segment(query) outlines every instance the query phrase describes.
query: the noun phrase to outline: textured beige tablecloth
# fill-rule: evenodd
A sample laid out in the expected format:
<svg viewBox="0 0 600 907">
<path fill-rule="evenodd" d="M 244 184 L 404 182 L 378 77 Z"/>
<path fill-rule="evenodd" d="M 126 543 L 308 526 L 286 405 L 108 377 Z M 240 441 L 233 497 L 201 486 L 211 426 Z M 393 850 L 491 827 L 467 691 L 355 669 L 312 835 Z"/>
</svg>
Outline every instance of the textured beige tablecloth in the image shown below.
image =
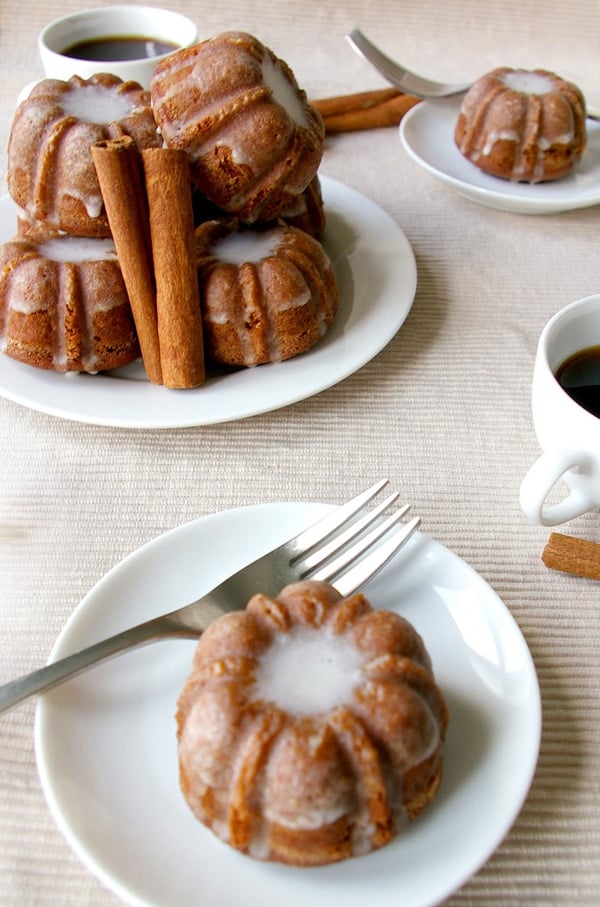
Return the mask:
<svg viewBox="0 0 600 907">
<path fill-rule="evenodd" d="M 472 565 L 499 594 L 519 624 L 536 662 L 543 703 L 543 733 L 539 763 L 530 794 L 510 833 L 484 867 L 447 902 L 455 907 L 514 905 L 597 905 L 600 901 L 600 618 L 600 584 L 549 571 L 539 559 L 548 531 L 528 523 L 518 505 L 519 482 L 538 452 L 530 415 L 530 378 L 538 333 L 550 315 L 570 301 L 600 291 L 599 207 L 548 216 L 518 216 L 475 205 L 436 181 L 405 156 L 394 128 L 329 139 L 321 172 L 349 184 L 388 211 L 409 238 L 418 263 L 418 290 L 407 322 L 379 356 L 347 380 L 313 398 L 270 414 L 228 424 L 172 431 L 131 431 L 82 425 L 51 417 L 0 399 L 0 679 L 8 679 L 44 663 L 59 631 L 85 593 L 117 562 L 147 540 L 189 519 L 239 505 L 286 500 L 342 501 L 374 477 L 388 476 L 422 517 L 424 530 Z M 384 84 L 346 45 L 343 35 L 356 24 L 410 65 L 456 81 L 475 77 L 498 63 L 548 67 L 578 82 L 593 104 L 600 105 L 600 3 L 596 0 L 504 0 L 419 0 L 325 3 L 320 0 L 230 0 L 224 3 L 171 2 L 194 18 L 205 35 L 233 27 L 253 31 L 289 62 L 311 97 L 321 97 Z M 54 824 L 40 789 L 33 752 L 33 703 L 0 717 L 0 904 L 5 905 L 112 905 L 118 900 L 80 864 Z M 41 74 L 36 54 L 36 34 L 49 18 L 79 8 L 77 0 L 0 1 L 0 141 L 4 171 L 6 140 L 15 99 L 22 86 Z M 600 517 L 595 513 L 569 523 L 568 532 L 600 540 Z"/>
</svg>

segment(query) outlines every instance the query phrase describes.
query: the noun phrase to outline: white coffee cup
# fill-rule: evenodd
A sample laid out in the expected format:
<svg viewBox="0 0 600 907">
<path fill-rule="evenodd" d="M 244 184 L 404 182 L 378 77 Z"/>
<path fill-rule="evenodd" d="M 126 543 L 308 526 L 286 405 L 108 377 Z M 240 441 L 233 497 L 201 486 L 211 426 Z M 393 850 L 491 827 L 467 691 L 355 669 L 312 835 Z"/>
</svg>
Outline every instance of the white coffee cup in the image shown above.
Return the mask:
<svg viewBox="0 0 600 907">
<path fill-rule="evenodd" d="M 86 79 L 98 72 L 110 72 L 125 80 L 135 80 L 148 89 L 153 71 L 158 62 L 169 54 L 130 60 L 109 61 L 87 60 L 67 56 L 64 51 L 76 44 L 101 38 L 138 37 L 167 42 L 179 48 L 191 46 L 199 40 L 197 27 L 190 19 L 176 12 L 154 7 L 124 5 L 89 9 L 67 15 L 48 24 L 39 35 L 38 48 L 45 76 L 66 81 L 74 74 Z"/>
<path fill-rule="evenodd" d="M 558 369 L 570 356 L 591 347 L 600 346 L 600 294 L 577 300 L 559 311 L 545 326 L 538 342 L 532 382 L 532 409 L 534 428 L 543 453 L 525 476 L 520 491 L 520 503 L 525 514 L 533 521 L 546 526 L 557 525 L 600 507 L 600 419 L 575 402 L 563 388 L 555 376 Z M 557 503 L 547 504 L 547 499 L 561 480 L 566 484 L 566 495 Z"/>
</svg>

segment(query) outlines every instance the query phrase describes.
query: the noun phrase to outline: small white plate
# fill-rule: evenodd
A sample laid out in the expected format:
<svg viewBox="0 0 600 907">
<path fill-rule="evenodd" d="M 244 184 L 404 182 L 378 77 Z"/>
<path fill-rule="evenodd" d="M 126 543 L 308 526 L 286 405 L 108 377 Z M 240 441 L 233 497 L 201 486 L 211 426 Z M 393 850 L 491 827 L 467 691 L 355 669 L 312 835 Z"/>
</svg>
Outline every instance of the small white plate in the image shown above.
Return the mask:
<svg viewBox="0 0 600 907">
<path fill-rule="evenodd" d="M 454 142 L 454 130 L 460 107 L 461 97 L 425 102 L 417 105 L 401 120 L 400 135 L 403 146 L 411 157 L 421 166 L 435 177 L 454 188 L 458 193 L 482 205 L 514 213 L 529 214 L 556 213 L 600 204 L 600 123 L 587 121 L 588 142 L 580 163 L 572 173 L 557 181 L 534 184 L 516 183 L 491 176 L 479 170 L 460 153 Z"/>
<path fill-rule="evenodd" d="M 41 782 L 52 813 L 73 849 L 94 874 L 127 903 L 155 907 L 237 907 L 243 902 L 270 907 L 308 907 L 330 901 L 352 907 L 375 903 L 380 907 L 432 907 L 453 893 L 487 860 L 511 826 L 527 794 L 537 761 L 541 720 L 539 689 L 530 653 L 511 614 L 484 580 L 454 554 L 419 532 L 365 590 L 374 605 L 403 613 L 423 635 L 451 712 L 442 785 L 434 803 L 391 844 L 373 854 L 319 869 L 298 869 L 250 860 L 227 847 L 194 819 L 179 790 L 174 716 L 176 699 L 190 668 L 194 641 L 164 641 L 126 654 L 74 679 L 39 699 L 34 738 Z M 201 595 L 245 563 L 309 525 L 331 508 L 313 504 L 267 504 L 218 513 L 180 526 L 142 547 L 111 570 L 81 602 L 62 632 L 51 654 L 54 659 Z"/>
<path fill-rule="evenodd" d="M 317 394 L 348 377 L 377 355 L 400 329 L 413 303 L 417 276 L 414 256 L 404 233 L 386 212 L 356 191 L 330 178 L 320 177 L 327 218 L 324 245 L 332 261 L 340 293 L 339 310 L 326 336 L 307 353 L 285 362 L 213 375 L 201 388 L 174 392 L 148 383 L 141 363 L 100 375 L 64 375 L 27 366 L 0 354 L 0 395 L 33 409 L 80 422 L 130 428 L 170 428 L 212 424 L 240 419 L 275 410 Z M 0 243 L 15 235 L 15 210 L 10 198 L 0 198 Z"/>
</svg>

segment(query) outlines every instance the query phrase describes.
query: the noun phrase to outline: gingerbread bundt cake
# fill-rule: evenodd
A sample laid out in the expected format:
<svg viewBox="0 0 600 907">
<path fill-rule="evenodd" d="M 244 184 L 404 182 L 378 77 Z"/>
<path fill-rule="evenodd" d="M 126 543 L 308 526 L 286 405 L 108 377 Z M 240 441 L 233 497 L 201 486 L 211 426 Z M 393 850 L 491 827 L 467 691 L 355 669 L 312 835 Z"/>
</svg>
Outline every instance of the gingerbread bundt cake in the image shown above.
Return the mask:
<svg viewBox="0 0 600 907">
<path fill-rule="evenodd" d="M 393 612 L 373 610 L 361 593 L 344 599 L 328 584 L 313 581 L 289 585 L 274 599 L 255 594 L 244 610 L 217 619 L 199 640 L 190 675 L 180 695 L 177 712 L 180 778 L 183 793 L 195 816 L 225 842 L 255 858 L 305 866 L 325 864 L 369 852 L 388 843 L 402 826 L 430 804 L 441 778 L 442 748 L 448 718 L 444 699 L 435 682 L 425 646 L 413 626 Z"/>
<path fill-rule="evenodd" d="M 16 238 L 0 247 L 0 351 L 23 363 L 60 372 L 77 371 L 94 372 L 126 365 L 138 358 L 140 353 L 131 311 L 112 240 L 64 236 L 39 244 L 25 238 Z"/>
<path fill-rule="evenodd" d="M 308 350 L 325 334 L 337 310 L 338 292 L 329 258 L 319 242 L 301 230 L 283 224 L 272 228 L 236 231 L 223 222 L 209 221 L 199 226 L 195 233 L 199 281 L 207 356 L 214 362 L 236 366 L 251 366 L 288 359 Z"/>
<path fill-rule="evenodd" d="M 69 81 L 45 80 L 37 84 L 16 111 L 9 138 L 7 183 L 10 195 L 22 211 L 23 232 L 28 232 L 41 221 L 47 231 L 51 229 L 81 236 L 110 237 L 110 231 L 89 146 L 97 142 L 126 134 L 131 136 L 139 147 L 157 147 L 162 144 L 150 105 L 150 94 L 135 82 L 123 82 L 114 75 L 96 74 L 86 81 L 74 75 Z"/>
<path fill-rule="evenodd" d="M 475 82 L 463 99 L 455 129 L 455 142 L 462 154 L 480 169 L 493 175 L 515 181 L 536 182 L 558 179 L 571 171 L 581 158 L 586 142 L 586 110 L 584 97 L 577 86 L 548 71 L 538 69 L 530 71 L 504 67 L 495 69 Z"/>
<path fill-rule="evenodd" d="M 152 106 L 164 141 L 170 147 L 185 150 L 189 155 L 192 179 L 211 202 L 246 222 L 271 220 L 293 204 L 316 174 L 324 149 L 324 127 L 321 117 L 308 102 L 288 65 L 252 35 L 239 32 L 226 32 L 192 47 L 176 52 L 157 65 L 151 83 Z"/>
</svg>

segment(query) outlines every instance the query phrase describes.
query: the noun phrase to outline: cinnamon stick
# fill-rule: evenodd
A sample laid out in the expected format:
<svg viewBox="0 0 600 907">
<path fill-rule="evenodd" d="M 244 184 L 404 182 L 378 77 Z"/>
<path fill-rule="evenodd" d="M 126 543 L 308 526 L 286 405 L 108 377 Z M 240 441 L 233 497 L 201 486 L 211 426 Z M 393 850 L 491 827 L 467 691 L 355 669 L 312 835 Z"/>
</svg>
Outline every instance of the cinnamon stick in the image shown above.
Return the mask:
<svg viewBox="0 0 600 907">
<path fill-rule="evenodd" d="M 339 96 L 312 101 L 311 104 L 322 114 L 326 133 L 330 134 L 371 129 L 398 125 L 405 113 L 419 102 L 418 98 L 405 94 L 394 88 L 390 88 Z"/>
<path fill-rule="evenodd" d="M 545 565 L 552 569 L 582 577 L 600 580 L 600 544 L 594 542 L 560 533 L 552 532 L 542 554 L 542 560 Z"/>
<path fill-rule="evenodd" d="M 311 101 L 311 105 L 320 112 L 323 118 L 344 114 L 351 111 L 366 110 L 379 104 L 397 97 L 402 94 L 397 88 L 387 88 L 319 99 Z"/>
<path fill-rule="evenodd" d="M 141 158 L 132 137 L 124 136 L 103 141 L 92 146 L 91 151 L 110 227 L 130 302 L 144 364 L 148 378 L 152 383 L 161 384 L 162 380 L 157 323 L 156 304 L 148 216 L 148 208 L 141 167 Z"/>
<path fill-rule="evenodd" d="M 202 384 L 205 379 L 202 321 L 193 237 L 194 229 L 188 160 L 185 152 L 166 148 L 143 149 L 142 155 L 148 203 L 156 289 L 157 319 L 163 384 L 170 388 L 191 388 Z"/>
</svg>

